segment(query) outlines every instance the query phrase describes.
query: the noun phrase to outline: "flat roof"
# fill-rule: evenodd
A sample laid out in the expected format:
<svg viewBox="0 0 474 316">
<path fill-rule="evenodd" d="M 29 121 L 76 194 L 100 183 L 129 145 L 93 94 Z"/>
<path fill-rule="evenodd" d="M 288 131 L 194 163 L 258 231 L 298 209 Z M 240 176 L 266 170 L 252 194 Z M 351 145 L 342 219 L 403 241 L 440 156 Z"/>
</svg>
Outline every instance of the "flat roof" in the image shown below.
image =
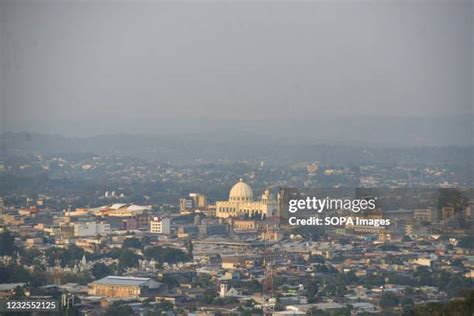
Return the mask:
<svg viewBox="0 0 474 316">
<path fill-rule="evenodd" d="M 143 285 L 147 283 L 152 279 L 148 278 L 130 277 L 116 276 L 108 276 L 106 277 L 101 279 L 93 282 L 93 284 L 117 285 L 132 286 L 138 286 Z"/>
<path fill-rule="evenodd" d="M 22 287 L 25 286 L 25 283 L 3 283 L 5 284 L 0 284 L 0 291 L 7 291 L 12 290 L 18 287 Z"/>
</svg>

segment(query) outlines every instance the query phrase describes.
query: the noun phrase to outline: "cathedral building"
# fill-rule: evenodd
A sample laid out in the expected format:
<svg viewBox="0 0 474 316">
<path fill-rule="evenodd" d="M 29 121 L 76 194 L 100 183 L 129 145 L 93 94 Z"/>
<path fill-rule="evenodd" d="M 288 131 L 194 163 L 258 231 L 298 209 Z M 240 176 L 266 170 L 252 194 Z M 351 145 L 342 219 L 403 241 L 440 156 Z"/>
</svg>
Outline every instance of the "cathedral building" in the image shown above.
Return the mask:
<svg viewBox="0 0 474 316">
<path fill-rule="evenodd" d="M 278 203 L 273 197 L 268 189 L 263 193 L 260 200 L 256 201 L 253 200 L 253 192 L 250 186 L 241 179 L 234 185 L 230 191 L 228 201 L 216 201 L 216 217 L 222 218 L 235 217 L 244 217 L 262 219 L 278 215 Z"/>
</svg>

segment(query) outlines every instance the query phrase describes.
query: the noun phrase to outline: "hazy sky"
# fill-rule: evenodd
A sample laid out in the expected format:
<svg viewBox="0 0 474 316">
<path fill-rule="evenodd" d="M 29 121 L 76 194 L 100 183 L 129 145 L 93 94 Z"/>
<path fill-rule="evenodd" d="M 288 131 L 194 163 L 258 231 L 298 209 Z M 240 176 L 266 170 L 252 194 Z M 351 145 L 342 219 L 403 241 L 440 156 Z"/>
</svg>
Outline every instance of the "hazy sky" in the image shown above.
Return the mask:
<svg viewBox="0 0 474 316">
<path fill-rule="evenodd" d="M 2 1 L 0 5 L 1 123 L 3 130 L 23 130 L 84 135 L 112 132 L 153 132 L 155 126 L 180 120 L 217 119 L 234 120 L 319 119 L 323 117 L 360 117 L 375 116 L 432 117 L 439 118 L 472 114 L 473 86 L 473 0 L 419 1 L 310 1 L 300 2 L 186 1 L 181 3 L 152 1 Z M 186 125 L 180 124 L 175 130 L 186 130 Z"/>
</svg>

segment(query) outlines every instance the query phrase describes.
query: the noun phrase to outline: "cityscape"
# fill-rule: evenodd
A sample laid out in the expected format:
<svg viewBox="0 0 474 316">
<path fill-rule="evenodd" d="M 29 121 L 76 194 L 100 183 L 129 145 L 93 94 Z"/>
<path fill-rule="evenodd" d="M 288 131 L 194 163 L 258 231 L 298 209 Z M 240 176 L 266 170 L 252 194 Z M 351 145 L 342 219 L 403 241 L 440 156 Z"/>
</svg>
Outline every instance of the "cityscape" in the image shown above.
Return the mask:
<svg viewBox="0 0 474 316">
<path fill-rule="evenodd" d="M 2 299 L 52 299 L 58 302 L 59 313 L 70 315 L 132 314 L 143 315 L 268 315 L 367 315 L 371 314 L 428 315 L 434 310 L 446 309 L 446 315 L 464 315 L 474 287 L 473 190 L 462 184 L 463 175 L 457 174 L 455 165 L 414 164 L 379 167 L 375 162 L 358 166 L 336 165 L 317 161 L 299 162 L 291 165 L 269 166 L 264 161 L 202 162 L 190 166 L 106 156 L 77 154 L 41 156 L 23 154 L 6 161 L 1 167 L 2 190 L 0 287 Z M 323 227 L 290 225 L 287 220 L 289 199 L 308 195 L 344 198 L 377 197 L 377 208 L 373 213 L 359 215 L 374 219 L 387 218 L 391 221 L 389 226 L 364 226 L 350 223 Z"/>
<path fill-rule="evenodd" d="M 293 0 L 289 1 L 219 0 L 204 1 L 122 0 L 0 0 L 0 316 L 30 315 L 103 316 L 372 316 L 474 316 L 474 153 L 473 62 L 474 0 Z"/>
</svg>

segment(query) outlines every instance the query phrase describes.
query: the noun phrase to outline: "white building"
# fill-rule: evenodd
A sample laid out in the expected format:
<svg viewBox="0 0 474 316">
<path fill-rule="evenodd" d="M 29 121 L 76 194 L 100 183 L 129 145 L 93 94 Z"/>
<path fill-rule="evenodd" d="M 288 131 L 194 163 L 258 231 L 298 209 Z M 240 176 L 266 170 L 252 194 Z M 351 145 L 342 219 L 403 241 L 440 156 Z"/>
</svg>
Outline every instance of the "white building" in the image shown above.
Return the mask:
<svg viewBox="0 0 474 316">
<path fill-rule="evenodd" d="M 227 284 L 223 283 L 224 284 L 220 284 L 220 297 L 223 298 L 226 296 L 227 290 Z"/>
<path fill-rule="evenodd" d="M 110 233 L 111 231 L 110 226 L 111 225 L 106 223 L 100 222 L 101 223 L 93 222 L 79 222 L 75 223 L 72 223 L 74 230 L 74 236 L 79 237 L 85 237 L 101 235 L 106 235 Z"/>
<path fill-rule="evenodd" d="M 271 194 L 269 190 L 265 190 L 261 197 L 261 200 L 257 201 L 253 201 L 253 192 L 250 186 L 240 179 L 238 183 L 234 185 L 230 191 L 228 201 L 216 201 L 216 217 L 224 218 L 233 217 L 238 217 L 245 215 L 251 218 L 255 216 L 260 218 L 264 216 L 267 217 L 275 216 L 278 212 L 278 204 Z"/>
<path fill-rule="evenodd" d="M 171 224 L 171 222 L 169 218 L 163 217 L 165 218 L 157 217 L 153 217 L 150 222 L 150 232 L 152 233 L 165 234 L 170 234 L 171 230 L 170 228 Z"/>
<path fill-rule="evenodd" d="M 98 216 L 124 217 L 131 217 L 141 215 L 152 210 L 152 205 L 138 205 L 126 203 L 113 203 L 115 204 L 106 205 L 96 208 L 92 208 L 88 210 Z"/>
<path fill-rule="evenodd" d="M 432 263 L 432 260 L 429 258 L 419 258 L 415 260 L 414 259 L 414 264 L 422 266 L 425 266 L 430 267 Z"/>
</svg>

